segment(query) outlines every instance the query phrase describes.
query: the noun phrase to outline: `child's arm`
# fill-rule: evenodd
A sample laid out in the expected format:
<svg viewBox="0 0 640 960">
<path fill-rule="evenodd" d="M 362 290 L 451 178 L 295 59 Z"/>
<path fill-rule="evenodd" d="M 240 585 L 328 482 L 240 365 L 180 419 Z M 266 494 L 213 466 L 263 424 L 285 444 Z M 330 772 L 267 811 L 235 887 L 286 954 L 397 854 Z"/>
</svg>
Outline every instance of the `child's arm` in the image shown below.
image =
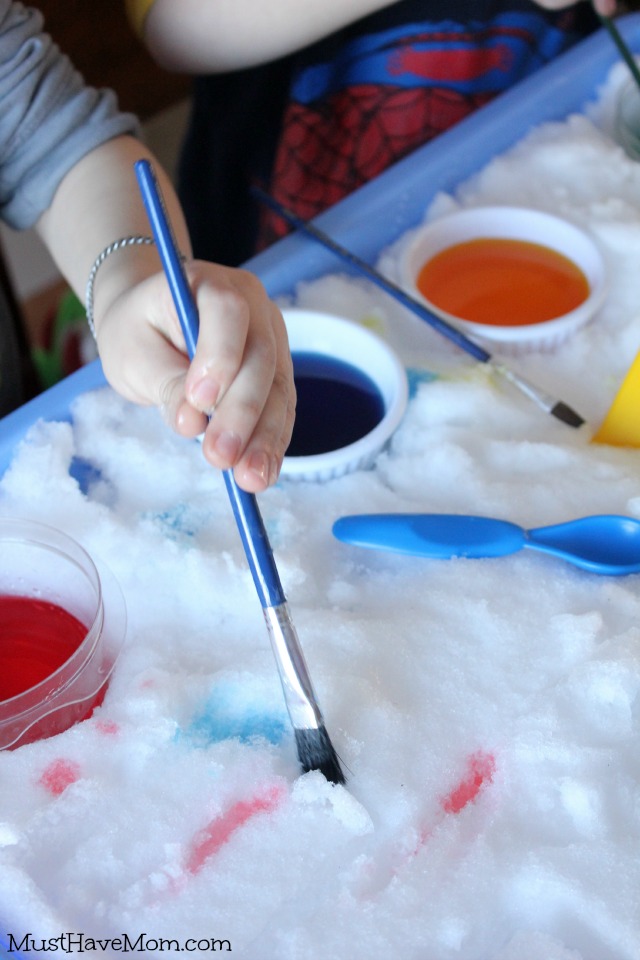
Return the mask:
<svg viewBox="0 0 640 960">
<path fill-rule="evenodd" d="M 120 393 L 137 403 L 158 405 L 172 426 L 185 436 L 193 436 L 206 429 L 203 451 L 210 462 L 220 468 L 234 467 L 239 486 L 256 493 L 275 481 L 291 434 L 295 402 L 291 363 L 282 316 L 257 279 L 247 272 L 194 261 L 187 268 L 200 312 L 201 332 L 194 361 L 189 365 L 180 328 L 154 246 L 128 246 L 108 255 L 96 273 L 94 292 L 94 317 L 100 355 L 107 378 Z M 84 300 L 87 279 L 94 261 L 105 248 L 122 237 L 151 234 L 132 166 L 135 160 L 150 154 L 134 137 L 122 136 L 109 141 L 86 155 L 63 179 L 48 210 L 41 216 L 36 227 L 77 294 Z M 191 251 L 179 204 L 166 177 L 151 156 L 161 184 L 178 243 L 185 256 Z"/>
<path fill-rule="evenodd" d="M 393 5 L 394 0 L 261 0 L 156 0 L 126 0 L 130 17 L 156 60 L 166 69 L 195 74 L 231 71 L 267 62 L 304 47 L 378 10 Z"/>
<path fill-rule="evenodd" d="M 226 72 L 265 63 L 307 46 L 372 13 L 392 5 L 394 0 L 248 0 L 127 0 L 128 9 L 133 23 L 156 60 L 166 69 L 195 74 Z M 592 0 L 594 8 L 603 15 L 612 15 L 616 9 L 616 0 Z M 533 0 L 541 6 L 551 10 L 573 5 L 577 0 Z M 425 0 L 425 16 L 430 4 Z M 452 0 L 452 15 L 456 3 Z"/>
</svg>

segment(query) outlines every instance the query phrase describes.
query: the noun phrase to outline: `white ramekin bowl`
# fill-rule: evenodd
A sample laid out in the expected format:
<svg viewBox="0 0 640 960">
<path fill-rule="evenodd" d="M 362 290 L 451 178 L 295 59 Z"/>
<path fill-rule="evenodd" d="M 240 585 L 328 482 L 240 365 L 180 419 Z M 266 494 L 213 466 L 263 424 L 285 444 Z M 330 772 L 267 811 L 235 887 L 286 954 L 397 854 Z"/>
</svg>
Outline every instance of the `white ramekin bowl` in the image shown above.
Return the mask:
<svg viewBox="0 0 640 960">
<path fill-rule="evenodd" d="M 358 469 L 369 467 L 397 428 L 404 414 L 408 398 L 408 385 L 405 369 L 391 348 L 378 336 L 359 324 L 336 316 L 307 310 L 285 309 L 283 312 L 296 374 L 296 356 L 314 354 L 322 358 L 349 365 L 371 381 L 383 402 L 380 420 L 364 435 L 345 445 L 315 453 L 311 452 L 296 456 L 286 454 L 280 476 L 285 479 L 324 481 Z M 349 417 L 349 409 L 327 410 L 322 413 L 327 417 Z"/>
<path fill-rule="evenodd" d="M 565 220 L 541 211 L 510 206 L 490 206 L 464 209 L 441 217 L 418 229 L 402 253 L 400 265 L 401 281 L 406 290 L 422 302 L 435 314 L 454 325 L 466 335 L 488 348 L 499 347 L 502 353 L 516 354 L 532 350 L 549 350 L 555 348 L 591 319 L 603 303 L 607 288 L 605 263 L 596 244 L 585 232 Z M 418 275 L 425 264 L 437 254 L 455 245 L 485 238 L 496 238 L 525 241 L 545 246 L 571 260 L 583 272 L 588 284 L 588 296 L 577 307 L 561 316 L 532 324 L 488 324 L 473 322 L 447 312 L 424 296 L 417 286 Z"/>
</svg>

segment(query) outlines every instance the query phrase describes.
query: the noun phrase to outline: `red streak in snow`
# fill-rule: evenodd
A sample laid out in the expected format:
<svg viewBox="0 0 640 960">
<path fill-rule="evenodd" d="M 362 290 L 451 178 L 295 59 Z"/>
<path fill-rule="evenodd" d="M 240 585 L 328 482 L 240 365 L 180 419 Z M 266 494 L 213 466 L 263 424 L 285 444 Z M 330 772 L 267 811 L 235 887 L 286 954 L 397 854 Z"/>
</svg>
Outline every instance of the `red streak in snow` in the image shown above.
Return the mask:
<svg viewBox="0 0 640 960">
<path fill-rule="evenodd" d="M 384 888 L 416 857 L 432 836 L 434 831 L 445 819 L 444 814 L 458 814 L 467 806 L 475 801 L 485 785 L 492 782 L 496 767 L 495 757 L 491 754 L 480 750 L 467 757 L 467 771 L 463 779 L 445 796 L 440 799 L 441 812 L 429 826 L 425 826 L 420 830 L 414 847 L 409 852 L 405 852 L 399 857 L 395 857 L 395 863 L 387 864 L 382 863 L 377 869 L 371 861 L 367 867 L 369 875 L 364 877 L 360 895 L 368 900 Z"/>
<path fill-rule="evenodd" d="M 280 801 L 284 792 L 281 787 L 273 787 L 265 793 L 247 801 L 242 800 L 237 802 L 221 815 L 213 820 L 194 837 L 188 856 L 185 868 L 188 873 L 195 874 L 202 868 L 206 860 L 219 851 L 222 846 L 229 840 L 233 833 L 241 827 L 257 814 L 270 812 L 276 808 Z"/>
<path fill-rule="evenodd" d="M 494 756 L 480 750 L 468 757 L 466 775 L 451 792 L 441 799 L 441 807 L 444 813 L 458 814 L 469 804 L 476 800 L 485 783 L 492 782 L 496 764 Z M 418 843 L 411 856 L 415 856 L 420 848 L 427 842 L 433 832 L 433 828 L 425 828 L 421 831 Z"/>
<path fill-rule="evenodd" d="M 475 801 L 485 782 L 491 782 L 495 771 L 495 760 L 493 755 L 479 751 L 469 757 L 467 767 L 467 775 L 448 795 L 441 800 L 442 809 L 447 813 L 458 813 L 468 804 Z"/>
</svg>

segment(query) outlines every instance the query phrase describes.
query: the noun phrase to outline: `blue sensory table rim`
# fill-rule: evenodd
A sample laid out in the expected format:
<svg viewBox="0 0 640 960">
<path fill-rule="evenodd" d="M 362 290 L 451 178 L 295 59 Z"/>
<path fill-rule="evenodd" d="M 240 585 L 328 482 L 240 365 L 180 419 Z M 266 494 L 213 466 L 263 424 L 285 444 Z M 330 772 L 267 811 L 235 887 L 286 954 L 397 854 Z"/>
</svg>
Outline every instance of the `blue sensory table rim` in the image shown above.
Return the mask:
<svg viewBox="0 0 640 960">
<path fill-rule="evenodd" d="M 604 27 L 446 132 L 402 160 L 315 219 L 317 226 L 363 259 L 374 264 L 380 252 L 422 221 L 427 207 L 437 192 L 452 192 L 458 184 L 523 138 L 532 128 L 540 123 L 563 120 L 572 113 L 581 112 L 589 101 L 594 99 L 613 65 L 620 60 L 620 54 Z M 309 237 L 293 233 L 244 264 L 259 276 L 271 297 L 291 296 L 300 280 L 310 281 L 330 273 L 349 273 L 349 266 Z M 99 361 L 94 361 L 0 420 L 0 476 L 7 470 L 17 445 L 37 419 L 71 420 L 70 406 L 77 396 L 107 384 Z M 629 14 L 616 20 L 619 31 L 633 52 L 640 49 L 640 14 Z"/>
</svg>

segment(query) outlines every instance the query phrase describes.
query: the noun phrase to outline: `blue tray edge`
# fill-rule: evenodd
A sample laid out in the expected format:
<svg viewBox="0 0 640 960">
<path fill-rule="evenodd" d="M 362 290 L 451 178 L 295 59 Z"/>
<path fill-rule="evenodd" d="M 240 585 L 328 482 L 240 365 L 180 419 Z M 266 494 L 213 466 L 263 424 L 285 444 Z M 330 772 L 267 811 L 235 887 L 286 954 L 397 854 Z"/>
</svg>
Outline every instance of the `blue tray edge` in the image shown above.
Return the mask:
<svg viewBox="0 0 640 960">
<path fill-rule="evenodd" d="M 0 477 L 4 474 L 10 463 L 15 449 L 33 424 L 39 419 L 58 420 L 70 420 L 70 404 L 80 394 L 107 385 L 100 360 L 95 360 L 70 375 L 0 420 Z"/>
</svg>

